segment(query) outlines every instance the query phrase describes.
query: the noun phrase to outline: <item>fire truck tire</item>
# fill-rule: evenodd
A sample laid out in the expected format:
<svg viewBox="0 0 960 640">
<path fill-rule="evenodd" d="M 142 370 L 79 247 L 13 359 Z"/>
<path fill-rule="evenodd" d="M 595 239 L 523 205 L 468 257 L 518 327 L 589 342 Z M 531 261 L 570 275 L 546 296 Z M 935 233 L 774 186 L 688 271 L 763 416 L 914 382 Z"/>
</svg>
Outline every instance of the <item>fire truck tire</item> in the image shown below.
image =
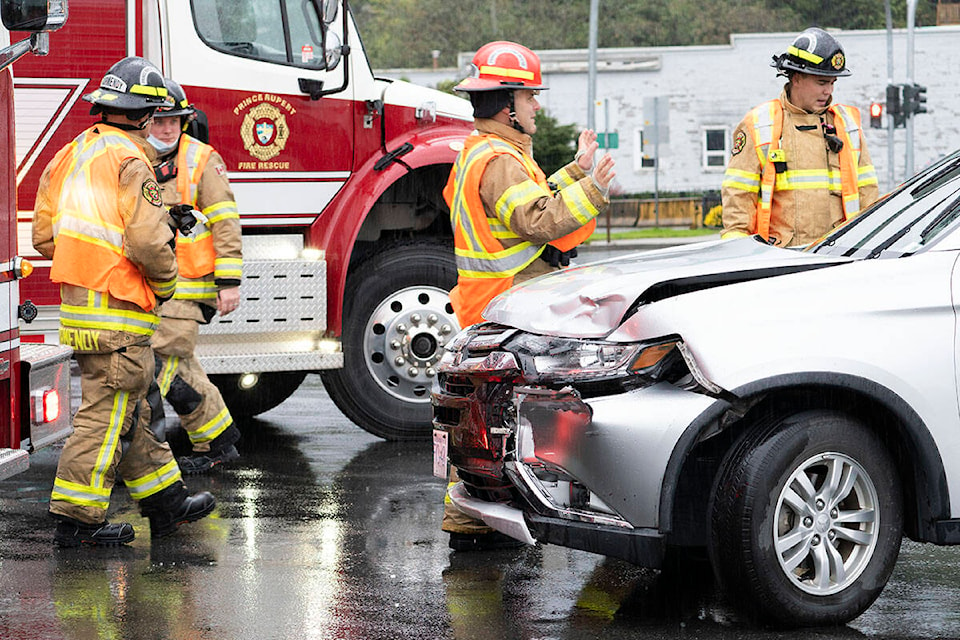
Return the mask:
<svg viewBox="0 0 960 640">
<path fill-rule="evenodd" d="M 296 371 L 292 372 L 269 372 L 261 373 L 256 384 L 250 388 L 243 388 L 240 384 L 241 374 L 229 374 L 209 375 L 210 379 L 218 388 L 233 418 L 239 420 L 249 418 L 265 412 L 279 405 L 296 391 L 306 376 L 307 371 Z"/>
<path fill-rule="evenodd" d="M 322 379 L 329 395 L 345 415 L 368 432 L 388 440 L 416 440 L 430 438 L 432 414 L 430 394 L 444 345 L 460 330 L 449 301 L 449 291 L 456 283 L 457 273 L 451 242 L 418 241 L 391 247 L 377 253 L 360 264 L 348 275 L 342 337 L 344 364 L 342 369 L 322 372 Z"/>
</svg>

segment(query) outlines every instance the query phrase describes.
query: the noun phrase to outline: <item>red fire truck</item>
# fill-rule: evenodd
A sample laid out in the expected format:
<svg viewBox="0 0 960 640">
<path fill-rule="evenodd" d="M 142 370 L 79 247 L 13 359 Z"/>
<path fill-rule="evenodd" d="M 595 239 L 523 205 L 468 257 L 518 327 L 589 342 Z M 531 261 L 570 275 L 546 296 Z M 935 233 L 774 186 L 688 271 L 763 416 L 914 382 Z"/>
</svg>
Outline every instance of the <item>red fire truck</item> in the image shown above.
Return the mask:
<svg viewBox="0 0 960 640">
<path fill-rule="evenodd" d="M 447 294 L 456 277 L 448 212 L 440 194 L 450 167 L 473 123 L 468 101 L 438 91 L 374 77 L 345 0 L 71 0 L 69 24 L 50 36 L 53 55 L 21 60 L 14 80 L 17 112 L 17 175 L 21 254 L 36 260 L 37 274 L 21 283 L 21 295 L 37 304 L 40 317 L 24 330 L 51 344 L 57 340 L 58 289 L 48 281 L 49 264 L 31 251 L 28 231 L 39 175 L 57 150 L 93 121 L 81 96 L 95 88 L 108 66 L 128 54 L 146 57 L 183 86 L 189 100 L 205 113 L 211 143 L 226 160 L 244 231 L 243 300 L 238 311 L 203 328 L 198 353 L 206 370 L 220 387 L 235 416 L 251 416 L 277 405 L 295 390 L 308 372 L 320 371 L 327 390 L 342 411 L 365 430 L 389 439 L 421 438 L 430 433 L 430 389 L 444 344 L 459 330 Z"/>
<path fill-rule="evenodd" d="M 66 8 L 53 3 L 25 2 L 21 0 L 0 0 L 3 26 L 0 30 L 0 137 L 4 158 L 0 165 L 0 310 L 0 397 L 9 399 L 0 412 L 0 480 L 24 470 L 29 466 L 29 453 L 65 438 L 70 432 L 70 349 L 56 345 L 21 344 L 18 321 L 30 322 L 36 314 L 36 308 L 28 301 L 21 302 L 17 281 L 30 275 L 32 264 L 17 255 L 16 196 L 14 162 L 15 139 L 13 87 L 10 64 L 30 53 L 45 54 L 49 45 L 48 31 L 56 29 L 66 20 Z M 10 30 L 31 31 L 11 46 Z"/>
</svg>

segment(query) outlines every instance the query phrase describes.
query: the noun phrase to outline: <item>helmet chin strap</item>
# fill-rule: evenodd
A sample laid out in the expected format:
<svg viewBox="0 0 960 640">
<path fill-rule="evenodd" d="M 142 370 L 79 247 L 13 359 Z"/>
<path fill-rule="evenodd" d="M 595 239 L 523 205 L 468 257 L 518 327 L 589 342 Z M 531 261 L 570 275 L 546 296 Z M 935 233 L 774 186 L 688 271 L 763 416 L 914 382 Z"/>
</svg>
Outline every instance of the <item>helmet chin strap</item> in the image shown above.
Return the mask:
<svg viewBox="0 0 960 640">
<path fill-rule="evenodd" d="M 514 97 L 516 92 L 510 91 L 510 99 L 508 107 L 509 109 L 509 117 L 513 128 L 522 133 L 528 135 L 532 135 L 526 131 L 519 121 L 516 115 Z"/>
</svg>

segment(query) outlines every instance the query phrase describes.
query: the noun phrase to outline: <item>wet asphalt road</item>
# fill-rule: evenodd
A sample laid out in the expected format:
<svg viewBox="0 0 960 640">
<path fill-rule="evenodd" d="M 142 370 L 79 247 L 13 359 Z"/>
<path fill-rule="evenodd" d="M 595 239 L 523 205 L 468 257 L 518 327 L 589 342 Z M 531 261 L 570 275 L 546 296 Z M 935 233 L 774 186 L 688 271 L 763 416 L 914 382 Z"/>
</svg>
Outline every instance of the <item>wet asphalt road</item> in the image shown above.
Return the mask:
<svg viewBox="0 0 960 640">
<path fill-rule="evenodd" d="M 870 610 L 846 628 L 786 633 L 752 627 L 726 606 L 715 591 L 709 571 L 696 563 L 661 573 L 554 546 L 469 554 L 449 552 L 439 527 L 444 482 L 432 476 L 429 444 L 390 444 L 372 437 L 342 418 L 314 374 L 289 401 L 244 427 L 240 461 L 211 476 L 188 480 L 192 490 L 210 489 L 220 501 L 213 515 L 151 545 L 147 522 L 138 515 L 123 488 L 114 492 L 110 519 L 132 521 L 138 536 L 132 545 L 117 549 L 55 550 L 46 508 L 58 452 L 55 448 L 35 455 L 29 470 L 0 484 L 0 639 L 178 639 L 422 638 L 495 639 L 598 638 L 931 638 L 960 637 L 960 549 L 905 544 L 891 584 Z"/>
<path fill-rule="evenodd" d="M 201 640 L 454 638 L 459 639 L 657 639 L 960 638 L 960 550 L 905 542 L 891 583 L 871 609 L 845 628 L 785 632 L 754 627 L 726 605 L 715 589 L 709 568 L 696 560 L 658 572 L 555 546 L 468 554 L 450 552 L 439 526 L 445 482 L 433 477 L 430 443 L 391 444 L 370 436 L 345 419 L 328 399 L 317 376 L 312 375 L 289 401 L 242 427 L 241 460 L 212 475 L 187 479 L 191 490 L 210 490 L 219 501 L 213 515 L 151 545 L 148 527 L 121 486 L 113 494 L 110 519 L 132 521 L 138 537 L 132 545 L 117 549 L 60 550 L 52 545 L 53 524 L 46 513 L 59 447 L 33 455 L 29 471 L 0 483 L 0 640 L 116 639 Z M 622 253 L 596 246 L 583 253 L 581 262 Z"/>
</svg>

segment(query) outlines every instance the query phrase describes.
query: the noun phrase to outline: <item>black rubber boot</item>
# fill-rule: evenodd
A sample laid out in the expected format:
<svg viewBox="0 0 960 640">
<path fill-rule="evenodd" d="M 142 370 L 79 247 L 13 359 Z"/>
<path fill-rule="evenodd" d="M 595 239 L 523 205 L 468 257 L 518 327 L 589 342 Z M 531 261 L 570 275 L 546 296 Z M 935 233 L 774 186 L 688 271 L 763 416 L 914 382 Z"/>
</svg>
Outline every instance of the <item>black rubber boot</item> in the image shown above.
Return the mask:
<svg viewBox="0 0 960 640">
<path fill-rule="evenodd" d="M 83 545 L 98 546 L 119 546 L 133 541 L 135 536 L 133 526 L 128 523 L 110 523 L 105 521 L 98 524 L 88 524 L 73 519 L 60 516 L 55 516 L 58 520 L 54 537 L 55 544 L 60 547 L 78 547 Z"/>
<path fill-rule="evenodd" d="M 178 464 L 183 475 L 196 475 L 206 473 L 215 467 L 239 458 L 239 453 L 235 446 L 232 445 L 216 453 L 209 452 L 190 456 L 185 456 L 178 458 Z"/>
<path fill-rule="evenodd" d="M 239 453 L 234 445 L 240 438 L 239 429 L 234 425 L 232 425 L 211 442 L 210 452 L 198 453 L 178 458 L 178 463 L 183 475 L 194 475 L 206 473 L 215 467 L 239 458 Z"/>
<path fill-rule="evenodd" d="M 200 492 L 191 496 L 183 483 L 178 483 L 140 501 L 140 508 L 141 514 L 149 519 L 152 538 L 158 538 L 174 533 L 180 525 L 201 519 L 212 512 L 216 504 L 214 497 L 208 492 Z"/>
<path fill-rule="evenodd" d="M 450 532 L 449 547 L 456 551 L 482 551 L 508 549 L 513 549 L 521 547 L 526 544 L 522 541 L 518 540 L 496 531 L 490 533 L 474 534 Z"/>
</svg>

